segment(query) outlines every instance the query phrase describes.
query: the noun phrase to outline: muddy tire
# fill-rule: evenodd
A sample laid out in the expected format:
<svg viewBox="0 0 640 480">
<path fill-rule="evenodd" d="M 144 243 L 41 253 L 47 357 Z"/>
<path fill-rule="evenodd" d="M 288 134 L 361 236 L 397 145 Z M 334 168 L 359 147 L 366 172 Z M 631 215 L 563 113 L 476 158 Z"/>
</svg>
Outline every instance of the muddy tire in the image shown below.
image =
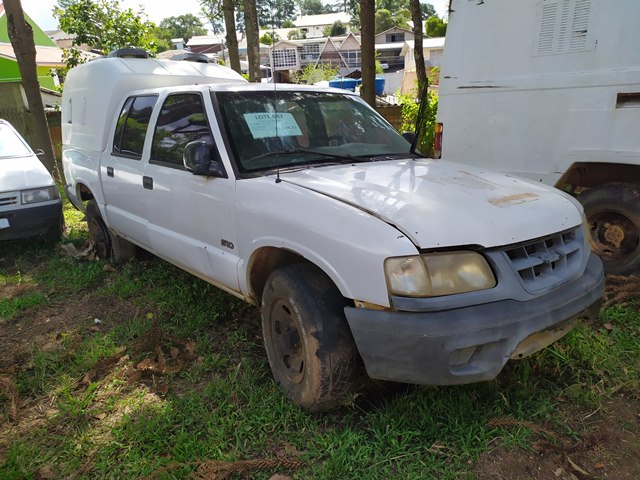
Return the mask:
<svg viewBox="0 0 640 480">
<path fill-rule="evenodd" d="M 640 272 L 640 186 L 626 183 L 610 183 L 591 188 L 578 196 L 578 200 L 582 203 L 589 223 L 595 251 L 603 261 L 605 271 L 612 274 L 623 275 Z"/>
<path fill-rule="evenodd" d="M 91 200 L 87 203 L 86 212 L 86 220 L 88 225 L 89 235 L 89 239 L 94 245 L 98 258 L 109 260 L 115 264 L 125 263 L 135 256 L 136 252 L 136 246 L 114 233 L 107 227 L 102 218 L 95 200 Z"/>
<path fill-rule="evenodd" d="M 264 343 L 274 379 L 288 397 L 305 410 L 312 412 L 324 411 L 343 404 L 355 387 L 359 366 L 357 350 L 343 311 L 347 303 L 333 283 L 323 272 L 310 264 L 295 264 L 275 270 L 267 280 L 263 294 L 261 308 Z"/>
</svg>

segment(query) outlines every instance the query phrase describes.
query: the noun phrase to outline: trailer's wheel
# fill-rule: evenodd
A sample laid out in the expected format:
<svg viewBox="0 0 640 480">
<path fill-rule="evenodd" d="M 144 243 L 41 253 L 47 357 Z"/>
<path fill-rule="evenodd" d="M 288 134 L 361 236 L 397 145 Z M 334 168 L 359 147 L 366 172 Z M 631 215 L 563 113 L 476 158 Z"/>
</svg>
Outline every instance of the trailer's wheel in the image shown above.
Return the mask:
<svg viewBox="0 0 640 480">
<path fill-rule="evenodd" d="M 107 259 L 116 264 L 124 263 L 134 257 L 136 252 L 136 246 L 112 232 L 106 225 L 103 220 L 95 200 L 91 200 L 87 203 L 86 210 L 86 219 L 88 226 L 90 240 L 94 245 L 98 257 L 102 259 Z"/>
<path fill-rule="evenodd" d="M 610 183 L 594 187 L 577 196 L 584 208 L 590 228 L 595 252 L 601 257 L 606 272 L 620 275 L 640 272 L 640 186 L 626 183 Z"/>
<path fill-rule="evenodd" d="M 274 378 L 288 397 L 304 409 L 314 412 L 324 411 L 343 404 L 348 394 L 354 390 L 359 365 L 357 351 L 343 311 L 346 302 L 330 279 L 316 267 L 308 264 L 296 264 L 281 268 L 272 273 L 266 283 L 262 298 L 262 325 L 265 347 Z"/>
</svg>

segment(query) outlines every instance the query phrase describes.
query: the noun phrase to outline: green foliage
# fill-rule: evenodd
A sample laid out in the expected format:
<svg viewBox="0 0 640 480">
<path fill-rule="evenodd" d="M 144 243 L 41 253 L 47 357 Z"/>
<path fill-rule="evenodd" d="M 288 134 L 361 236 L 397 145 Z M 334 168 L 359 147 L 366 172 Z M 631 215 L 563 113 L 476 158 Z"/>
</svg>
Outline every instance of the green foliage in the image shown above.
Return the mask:
<svg viewBox="0 0 640 480">
<path fill-rule="evenodd" d="M 292 20 L 288 19 L 287 19 L 282 22 L 282 28 L 295 28 L 295 24 Z"/>
<path fill-rule="evenodd" d="M 74 45 L 77 46 L 85 44 L 94 49 L 106 54 L 115 49 L 125 47 L 137 47 L 145 49 L 152 54 L 156 52 L 157 46 L 154 35 L 154 25 L 146 19 L 146 14 L 142 10 L 139 14 L 131 9 L 121 9 L 120 0 L 72 0 L 61 6 L 56 7 L 53 14 L 58 20 L 60 29 L 75 36 Z"/>
<path fill-rule="evenodd" d="M 323 14 L 330 13 L 327 7 L 323 4 L 322 0 L 301 0 L 299 3 L 300 10 L 302 15 L 318 15 Z"/>
<path fill-rule="evenodd" d="M 279 41 L 281 39 L 280 38 L 275 32 L 271 31 L 265 31 L 265 33 L 259 39 L 260 43 L 267 45 L 271 45 Z"/>
<path fill-rule="evenodd" d="M 337 68 L 331 68 L 331 66 L 326 64 L 321 64 L 317 66 L 310 64 L 303 68 L 301 72 L 293 74 L 293 79 L 294 83 L 304 84 L 308 84 L 310 85 L 320 81 L 324 81 L 331 80 L 337 76 L 339 69 Z"/>
<path fill-rule="evenodd" d="M 437 92 L 429 91 L 428 96 L 428 108 L 420 129 L 422 129 L 418 143 L 418 151 L 426 155 L 430 155 L 432 153 L 435 134 L 436 115 L 438 106 L 438 97 Z M 403 122 L 401 127 L 401 131 L 415 132 L 416 128 L 416 122 L 418 118 L 419 108 L 419 99 L 416 99 L 414 95 L 408 94 L 400 95 L 400 102 L 402 109 L 402 116 Z"/>
<path fill-rule="evenodd" d="M 447 27 L 447 23 L 435 15 L 430 17 L 426 20 L 425 25 L 426 34 L 430 37 L 440 37 L 445 36 Z"/>
<path fill-rule="evenodd" d="M 330 26 L 328 26 L 323 29 L 323 36 L 327 37 L 331 37 L 343 35 L 347 32 L 347 27 L 339 20 L 335 22 Z"/>
<path fill-rule="evenodd" d="M 306 37 L 306 33 L 300 30 L 295 29 L 297 30 L 291 30 L 288 34 L 288 39 L 291 40 L 296 40 L 305 39 Z"/>
<path fill-rule="evenodd" d="M 405 8 L 402 8 L 392 11 L 385 8 L 380 9 L 376 10 L 375 17 L 375 33 L 377 34 L 394 27 L 408 28 L 407 22 L 412 18 L 409 10 Z"/>
<path fill-rule="evenodd" d="M 207 31 L 199 18 L 192 14 L 189 13 L 184 15 L 168 17 L 162 20 L 158 27 L 161 32 L 161 36 L 166 40 L 170 40 L 176 38 L 182 38 L 185 43 L 194 36 L 201 35 L 206 35 Z"/>
</svg>

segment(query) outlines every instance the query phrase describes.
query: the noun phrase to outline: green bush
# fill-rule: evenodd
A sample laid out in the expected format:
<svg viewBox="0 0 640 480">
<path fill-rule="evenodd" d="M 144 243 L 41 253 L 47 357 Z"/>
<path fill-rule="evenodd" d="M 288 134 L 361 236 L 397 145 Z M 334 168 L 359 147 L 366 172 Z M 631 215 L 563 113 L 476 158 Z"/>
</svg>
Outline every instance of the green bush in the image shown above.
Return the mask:
<svg viewBox="0 0 640 480">
<path fill-rule="evenodd" d="M 435 133 L 436 116 L 438 105 L 438 96 L 436 92 L 428 91 L 428 104 L 426 113 L 424 116 L 417 150 L 421 153 L 427 156 L 432 156 Z M 400 131 L 415 131 L 419 111 L 420 99 L 415 98 L 413 94 L 399 95 L 402 111 L 402 118 L 403 122 Z"/>
</svg>

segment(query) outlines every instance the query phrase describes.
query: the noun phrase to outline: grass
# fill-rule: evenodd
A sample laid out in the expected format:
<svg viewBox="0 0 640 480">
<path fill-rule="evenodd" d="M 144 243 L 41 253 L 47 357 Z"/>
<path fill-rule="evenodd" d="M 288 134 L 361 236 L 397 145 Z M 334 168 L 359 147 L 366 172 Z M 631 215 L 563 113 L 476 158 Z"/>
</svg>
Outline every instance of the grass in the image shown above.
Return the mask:
<svg viewBox="0 0 640 480">
<path fill-rule="evenodd" d="M 12 376 L 22 403 L 17 424 L 10 423 L 7 399 L 0 394 L 0 439 L 0 478 L 140 478 L 164 468 L 159 478 L 182 478 L 194 471 L 194 462 L 260 459 L 302 461 L 305 466 L 299 469 L 274 468 L 253 471 L 248 478 L 268 479 L 275 473 L 289 473 L 294 479 L 474 478 L 473 463 L 498 442 L 506 447 L 529 449 L 540 433 L 531 428 L 535 424 L 572 439 L 579 435 L 570 416 L 575 409 L 592 412 L 619 395 L 637 403 L 640 377 L 640 314 L 636 306 L 606 308 L 597 323 L 577 328 L 560 341 L 531 358 L 509 364 L 495 381 L 456 387 L 409 387 L 398 393 L 389 392 L 386 383 L 375 386 L 343 408 L 321 415 L 309 415 L 286 401 L 273 382 L 262 347 L 257 310 L 158 259 L 137 260 L 111 271 L 100 261 L 81 261 L 60 255 L 52 246 L 38 244 L 15 247 L 13 267 L 0 272 L 0 287 L 23 285 L 26 293 L 0 302 L 0 316 L 10 321 L 38 315 L 45 309 L 90 298 L 89 304 L 108 299 L 100 325 L 87 318 L 59 334 L 51 345 L 34 344 Z M 80 246 L 86 234 L 79 214 L 65 209 L 72 241 Z M 160 371 L 159 348 L 168 367 Z M 492 418 L 513 419 L 494 425 Z M 157 370 L 146 370 L 141 365 L 153 365 Z"/>
</svg>

